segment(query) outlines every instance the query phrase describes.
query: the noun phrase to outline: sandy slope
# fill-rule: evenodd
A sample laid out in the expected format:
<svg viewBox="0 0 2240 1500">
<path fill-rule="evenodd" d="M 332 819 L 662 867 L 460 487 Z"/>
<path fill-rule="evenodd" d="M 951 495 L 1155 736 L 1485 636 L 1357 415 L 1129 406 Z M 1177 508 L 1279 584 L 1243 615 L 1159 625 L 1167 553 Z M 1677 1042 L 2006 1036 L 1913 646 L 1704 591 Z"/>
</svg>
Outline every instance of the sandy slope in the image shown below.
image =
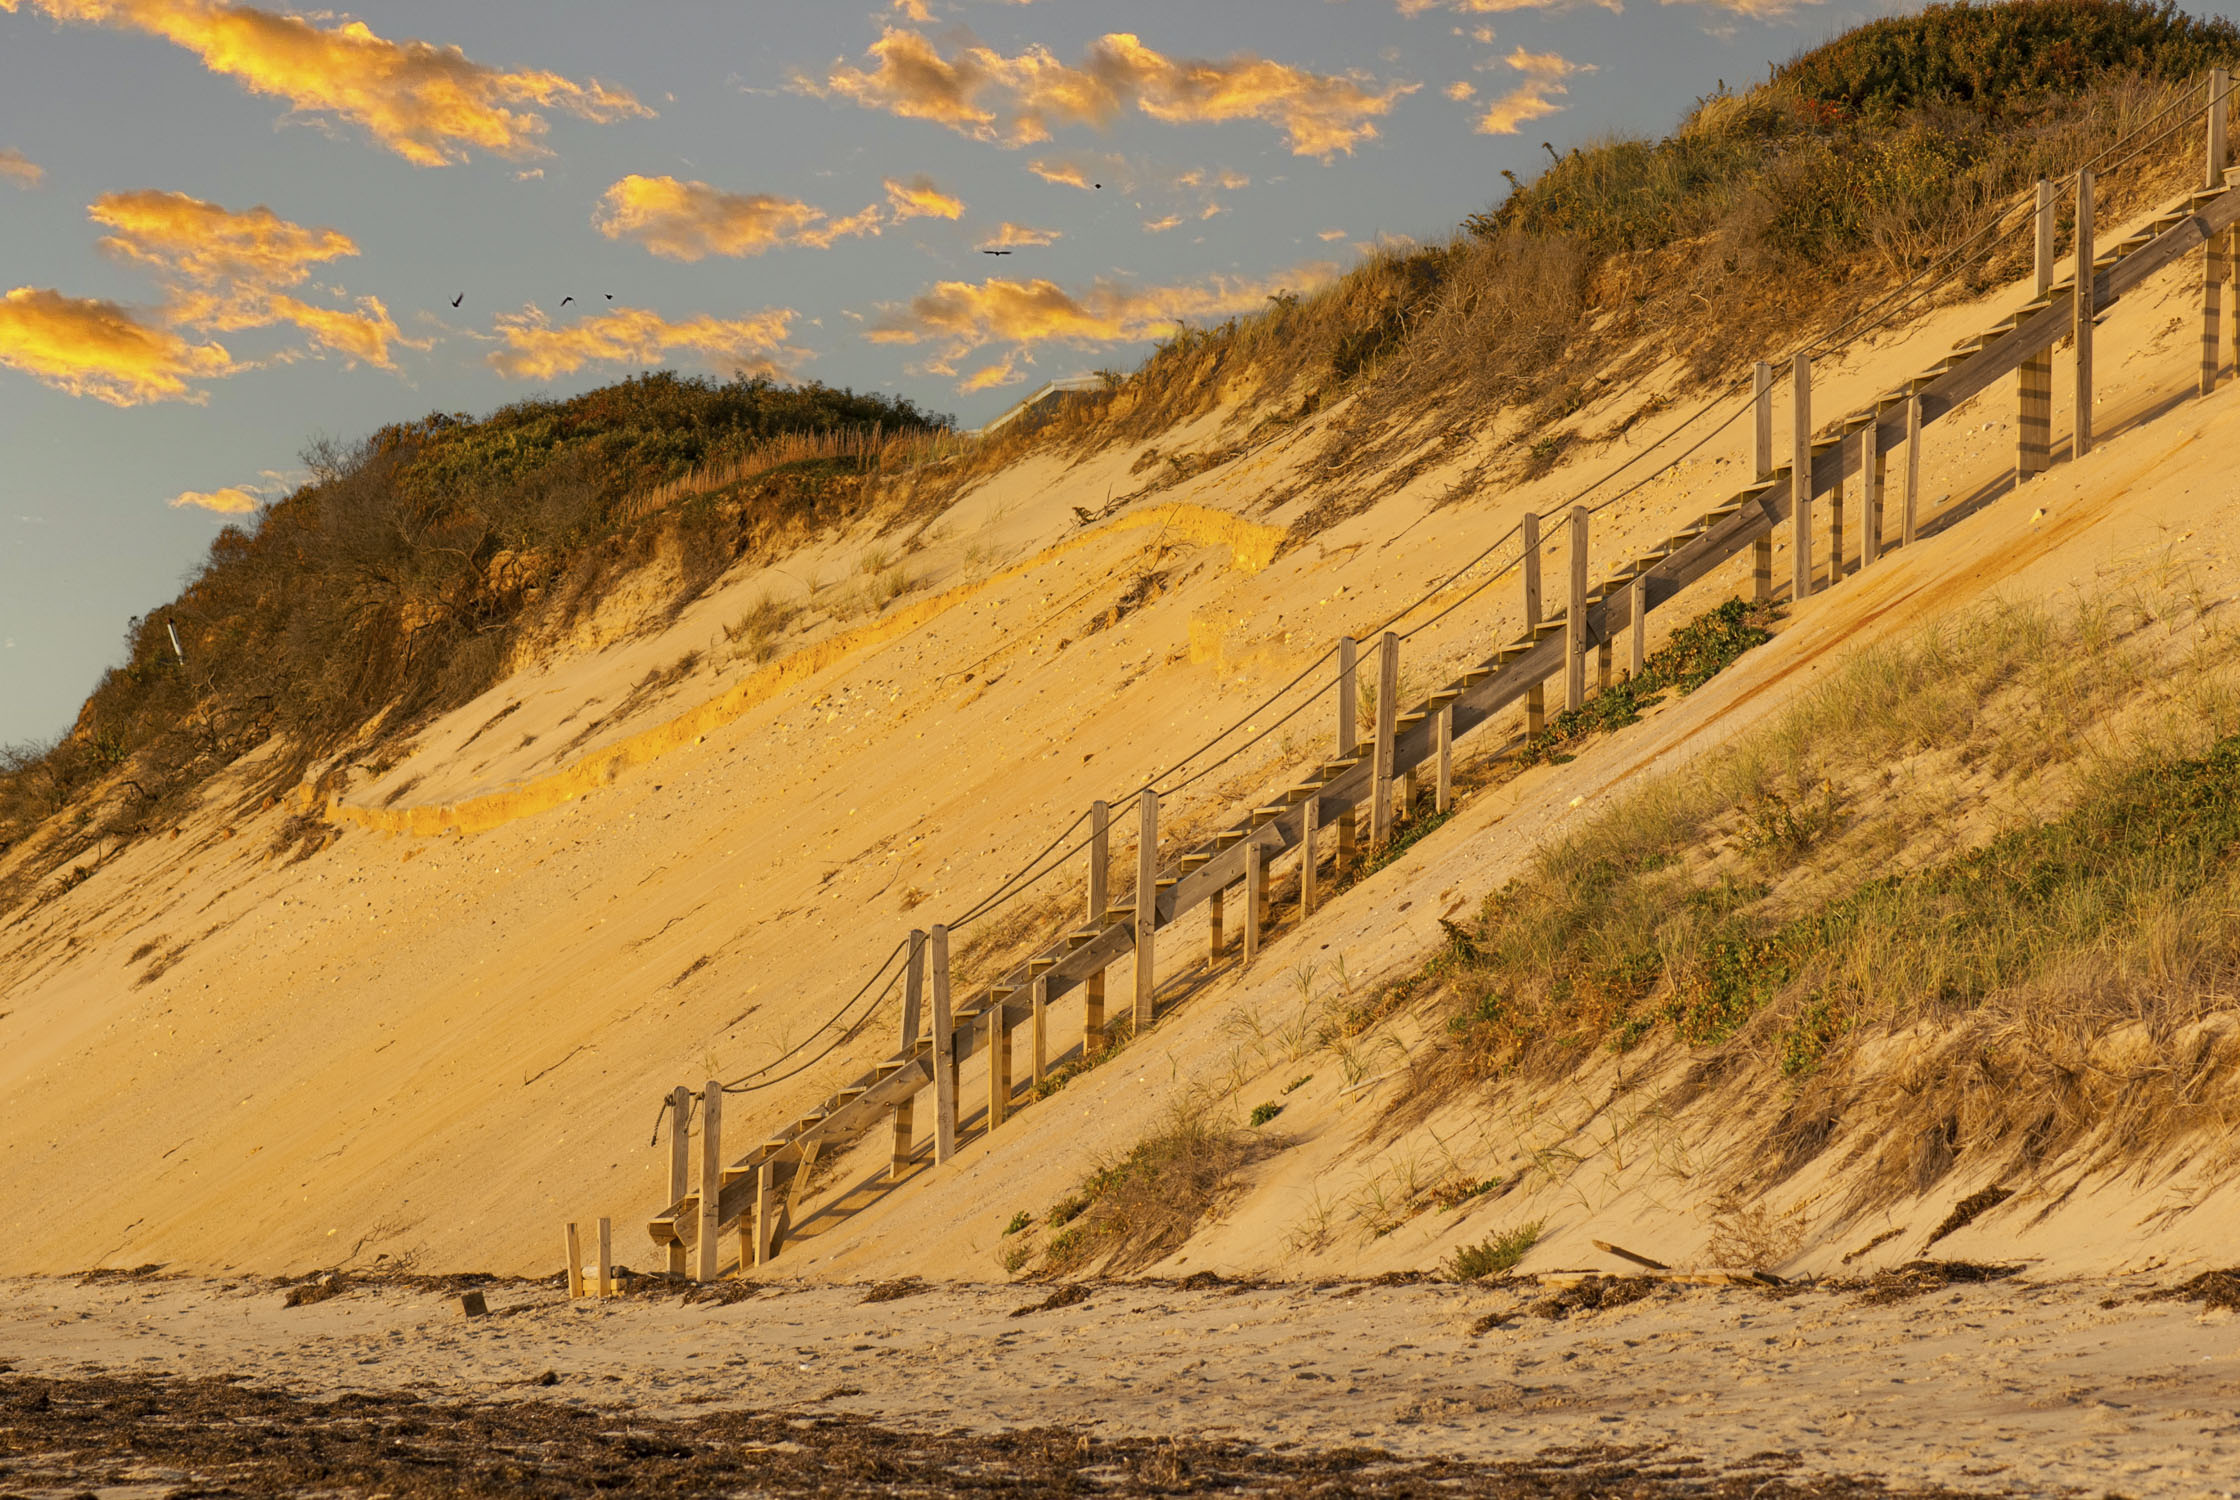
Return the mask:
<svg viewBox="0 0 2240 1500">
<path fill-rule="evenodd" d="M 735 692 L 755 664 L 726 656 L 721 627 L 767 591 L 836 599 L 872 537 L 837 538 L 766 573 L 737 577 L 655 635 L 607 631 L 605 645 L 522 674 L 431 728 L 417 754 L 347 800 L 357 808 L 442 806 L 508 792 L 652 732 L 654 752 L 466 837 L 353 832 L 307 863 L 267 855 L 283 809 L 235 806 L 222 791 L 172 838 L 124 853 L 0 931 L 0 1271 L 157 1261 L 192 1267 L 306 1268 L 382 1254 L 432 1267 L 550 1267 L 562 1218 L 617 1220 L 625 1244 L 663 1196 L 666 1151 L 648 1150 L 655 1101 L 671 1084 L 736 1076 L 803 1039 L 907 927 L 955 913 L 1100 795 L 1117 796 L 1267 693 L 1339 634 L 1365 630 L 1502 533 L 1524 508 L 1547 508 L 1623 445 L 1516 491 L 1451 496 L 1457 474 L 1482 450 L 1460 449 L 1381 505 L 1270 564 L 1184 528 L 1107 529 L 1079 540 L 1075 510 L 1139 486 L 1133 450 L 1102 454 L 1069 470 L 1035 459 L 971 494 L 911 556 L 923 591 L 952 601 L 899 633 L 872 631 L 804 680 L 661 732 L 696 707 Z M 1693 697 L 1569 764 L 1477 800 L 1417 853 L 1275 945 L 1250 975 L 1220 978 L 1119 1064 L 1026 1111 L 991 1150 L 975 1145 L 952 1185 L 916 1184 L 841 1227 L 833 1216 L 784 1263 L 814 1273 L 987 1274 L 1001 1217 L 1041 1208 L 1099 1152 L 1126 1146 L 1181 1085 L 1230 1071 L 1240 1009 L 1265 1017 L 1297 1004 L 1291 973 L 1337 960 L 1357 981 L 1414 962 L 1437 923 L 1628 776 L 1677 765 L 1809 687 L 1847 645 L 2000 592 L 2053 596 L 2170 554 L 2218 587 L 2235 497 L 2240 396 L 2173 404 L 2190 387 L 2195 327 L 2191 262 L 2132 298 L 2101 332 L 2104 448 L 1980 509 L 1966 502 L 2003 475 L 2012 450 L 2008 393 L 1939 427 L 1927 470 L 1951 522 L 1908 555 L 1798 611 L 1776 644 Z M 1302 1143 L 1262 1168 L 1250 1201 L 1191 1263 L 1293 1269 L 1304 1264 L 1426 1264 L 1470 1224 L 1290 1248 L 1319 1197 L 1376 1168 L 1352 1124 L 1374 1094 L 1342 1097 L 1332 1068 L 1294 1096 L 1284 1125 Z M 1653 540 L 1732 489 L 1744 463 L 1742 424 L 1675 476 L 1605 515 L 1595 547 Z M 1301 432 L 1138 503 L 1191 506 L 1286 525 L 1304 502 L 1269 513 L 1259 505 L 1311 448 Z M 1949 309 L 1823 373 L 1819 409 L 1848 408 L 2010 303 Z M 1300 719 L 1170 811 L 1170 826 L 1209 816 L 1315 752 L 1328 732 Z M 1506 583 L 1411 644 L 1410 672 L 1476 656 L 1516 623 Z M 782 1087 L 733 1100 L 732 1129 L 762 1128 L 809 1103 L 874 1051 L 868 1039 Z M 2071 1207 L 2036 1231 L 2032 1251 L 2081 1270 L 2128 1264 L 2129 1238 L 2088 1233 Z M 553 754 L 649 673 L 695 648 L 709 658 L 666 695 L 616 715 L 571 752 Z M 1616 1170 L 1608 1195 L 1650 1194 L 1682 1249 L 1701 1237 L 1700 1203 Z M 2192 1254 L 2228 1227 L 2228 1198 L 2157 1228 L 2158 1253 Z M 1089 630 L 1149 567 L 1167 591 L 1111 629 Z M 2125 1189 L 2091 1224 L 2139 1216 L 2184 1184 Z M 1516 1140 L 1480 1121 L 1477 1138 L 1440 1149 L 1492 1158 Z M 1597 1192 L 1558 1227 L 1552 1254 L 1595 1222 Z M 1164 436 L 1167 452 L 1213 441 L 1213 423 Z M 1187 983 L 1193 934 L 1176 934 L 1168 970 Z M 1622 391 L 1585 416 L 1591 428 L 1640 399 Z M 1713 579 L 1677 615 L 1708 606 L 1737 584 Z M 806 643 L 828 642 L 860 620 L 813 623 Z M 833 1181 L 852 1185 L 871 1168 L 852 1158 Z"/>
<path fill-rule="evenodd" d="M 2229 1401 L 2240 1351 L 2232 1312 L 2138 1300 L 2134 1281 L 1993 1281 L 1876 1305 L 1852 1290 L 1785 1295 L 1700 1289 L 1552 1319 L 1531 1312 L 1545 1288 L 1335 1283 L 1188 1290 L 1170 1283 L 1097 1284 L 1083 1303 L 1017 1316 L 1041 1296 L 1032 1288 L 954 1287 L 867 1305 L 861 1286 L 787 1289 L 732 1306 L 644 1300 L 572 1304 L 549 1288 L 513 1285 L 486 1294 L 494 1316 L 468 1323 L 450 1297 L 368 1288 L 295 1310 L 270 1286 L 157 1278 L 89 1286 L 57 1278 L 0 1282 L 0 1339 L 20 1376 L 66 1378 L 88 1368 L 183 1377 L 226 1375 L 253 1389 L 435 1393 L 464 1402 L 551 1399 L 649 1418 L 731 1408 L 851 1413 L 918 1430 L 982 1432 L 1058 1425 L 1111 1434 L 1222 1436 L 1313 1451 L 1352 1446 L 1470 1461 L 1606 1446 L 1659 1448 L 1724 1469 L 1770 1453 L 1793 1455 L 1803 1473 L 1872 1473 L 1896 1485 L 1941 1484 L 1966 1491 L 2229 1498 L 2240 1463 L 2240 1434 Z"/>
</svg>

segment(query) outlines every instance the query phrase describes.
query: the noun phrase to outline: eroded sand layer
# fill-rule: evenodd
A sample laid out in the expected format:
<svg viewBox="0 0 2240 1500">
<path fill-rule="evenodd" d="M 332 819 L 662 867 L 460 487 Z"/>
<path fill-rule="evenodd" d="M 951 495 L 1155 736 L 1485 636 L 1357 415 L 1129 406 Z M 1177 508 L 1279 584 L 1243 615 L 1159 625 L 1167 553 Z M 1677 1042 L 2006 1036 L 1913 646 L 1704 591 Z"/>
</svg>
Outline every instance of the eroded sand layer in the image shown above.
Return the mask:
<svg viewBox="0 0 2240 1500">
<path fill-rule="evenodd" d="M 112 1376 L 215 1377 L 312 1396 L 404 1393 L 446 1402 L 541 1401 L 584 1410 L 627 1408 L 635 1421 L 774 1411 L 833 1414 L 923 1433 L 1015 1434 L 1055 1427 L 1120 1445 L 1149 1439 L 1236 1440 L 1273 1455 L 1372 1447 L 1408 1461 L 1539 1462 L 1560 1449 L 1651 1451 L 1730 1473 L 1776 1453 L 1800 1475 L 1873 1475 L 1903 1489 L 2205 1497 L 2230 1495 L 2240 1468 L 2240 1426 L 2230 1399 L 2240 1375 L 2240 1328 L 2231 1312 L 2141 1296 L 2162 1289 L 2150 1278 L 2031 1281 L 2026 1275 L 1891 1294 L 1889 1282 L 1771 1291 L 1664 1287 L 1626 1305 L 1549 1314 L 1547 1285 L 1091 1283 L 1083 1300 L 1031 1311 L 1048 1289 L 1011 1286 L 918 1289 L 872 1301 L 862 1285 L 747 1291 L 742 1301 L 641 1296 L 574 1304 L 541 1283 L 488 1286 L 489 1318 L 465 1320 L 454 1296 L 366 1284 L 296 1309 L 266 1281 L 24 1279 L 0 1285 L 0 1335 L 20 1394 L 26 1380 Z M 1728 1493 L 1615 1486 L 1615 1494 Z"/>
</svg>

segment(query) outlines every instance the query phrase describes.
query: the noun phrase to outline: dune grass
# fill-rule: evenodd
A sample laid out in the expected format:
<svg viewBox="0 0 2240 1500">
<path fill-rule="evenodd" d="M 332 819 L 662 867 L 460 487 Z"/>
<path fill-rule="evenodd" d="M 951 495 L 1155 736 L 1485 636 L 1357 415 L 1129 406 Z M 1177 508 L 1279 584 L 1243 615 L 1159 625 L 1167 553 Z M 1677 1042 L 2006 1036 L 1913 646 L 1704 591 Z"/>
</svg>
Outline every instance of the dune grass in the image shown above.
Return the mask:
<svg viewBox="0 0 2240 1500">
<path fill-rule="evenodd" d="M 1785 1099 L 1774 1157 L 1792 1169 L 1827 1145 L 1840 1127 L 1888 1110 L 1894 1121 L 1873 1149 L 1878 1178 L 1891 1186 L 1928 1187 L 1965 1152 L 2001 1151 L 2038 1166 L 2096 1137 L 2151 1148 L 2226 1117 L 2240 969 L 2240 717 L 2222 619 L 2183 601 L 2088 603 L 2064 613 L 2002 606 L 1854 658 L 1825 689 L 1697 767 L 1642 790 L 1544 851 L 1461 925 L 1430 967 L 1449 1008 L 1444 1040 L 1416 1059 L 1418 1109 L 1494 1075 L 1568 1072 L 1591 1055 L 1664 1043 L 1692 1051 L 1700 1078 L 1774 1087 Z"/>
</svg>

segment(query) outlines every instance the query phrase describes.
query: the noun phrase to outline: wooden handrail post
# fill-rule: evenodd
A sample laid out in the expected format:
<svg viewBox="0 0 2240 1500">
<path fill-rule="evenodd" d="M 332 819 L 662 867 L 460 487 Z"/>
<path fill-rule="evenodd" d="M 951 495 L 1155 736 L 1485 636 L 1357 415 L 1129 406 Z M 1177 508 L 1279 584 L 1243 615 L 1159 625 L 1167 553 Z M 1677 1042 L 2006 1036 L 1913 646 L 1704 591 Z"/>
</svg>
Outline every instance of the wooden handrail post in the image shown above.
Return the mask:
<svg viewBox="0 0 2240 1500">
<path fill-rule="evenodd" d="M 565 1224 L 566 1282 L 569 1297 L 573 1300 L 582 1298 L 585 1294 L 582 1253 L 578 1223 L 569 1222 Z"/>
<path fill-rule="evenodd" d="M 1629 585 L 1630 646 L 1629 653 L 1629 678 L 1638 679 L 1645 674 L 1646 648 L 1647 575 L 1637 575 Z"/>
<path fill-rule="evenodd" d="M 776 1182 L 776 1163 L 774 1159 L 766 1159 L 758 1166 L 753 1209 L 754 1235 L 754 1265 L 758 1268 L 770 1262 L 777 1252 L 776 1222 L 777 1205 Z"/>
<path fill-rule="evenodd" d="M 1048 1065 L 1048 975 L 1035 975 L 1030 984 L 1031 1026 L 1031 1083 L 1038 1090 L 1045 1081 Z"/>
<path fill-rule="evenodd" d="M 2050 463 L 2053 381 L 2052 351 L 2050 347 L 2025 359 L 2018 371 L 2017 484 L 2046 470 Z M 2049 294 L 2055 274 L 2055 194 L 2052 182 L 2042 178 L 2037 182 L 2035 206 L 2034 297 L 2042 299 Z"/>
<path fill-rule="evenodd" d="M 1358 746 L 1358 713 L 1357 642 L 1350 636 L 1339 640 L 1337 756 L 1338 760 L 1349 760 L 1355 756 Z M 1335 872 L 1342 873 L 1351 866 L 1357 851 L 1357 814 L 1352 806 L 1341 811 L 1338 824 Z"/>
<path fill-rule="evenodd" d="M 1312 915 L 1317 905 L 1317 886 L 1318 838 L 1320 814 L 1320 796 L 1309 796 L 1305 802 L 1302 814 L 1302 832 L 1300 878 L 1300 907 L 1302 920 Z"/>
<path fill-rule="evenodd" d="M 2200 389 L 2203 396 L 2212 393 L 2221 367 L 2222 295 L 2227 272 L 2227 251 L 2224 235 L 2210 235 L 2205 245 L 2205 264 Z M 2206 154 L 2203 187 L 2212 190 L 2223 187 L 2227 149 L 2229 74 L 2219 67 L 2210 72 Z"/>
<path fill-rule="evenodd" d="M 2095 252 L 2094 237 L 2093 172 L 2087 167 L 2078 173 L 2075 238 L 2075 291 L 2073 299 L 2073 341 L 2075 352 L 2075 370 L 2073 458 L 2087 457 L 2093 445 L 2093 336 L 2097 299 L 2094 268 Z"/>
<path fill-rule="evenodd" d="M 2213 190 L 2223 187 L 2229 152 L 2228 145 L 2229 98 L 2231 85 L 2230 73 L 2220 67 L 2211 69 L 2208 88 L 2207 147 L 2203 183 L 2205 189 Z"/>
<path fill-rule="evenodd" d="M 1901 539 L 1901 546 L 1911 549 L 1917 538 L 1922 471 L 1923 412 L 1920 397 L 1916 395 L 1909 398 L 1907 404 L 1907 452 L 1904 485 Z"/>
<path fill-rule="evenodd" d="M 1088 924 L 1101 935 L 1109 919 L 1109 806 L 1102 799 L 1092 802 L 1086 897 Z M 1103 1050 L 1105 1042 L 1106 975 L 1102 969 L 1084 979 L 1084 1059 L 1092 1058 Z"/>
<path fill-rule="evenodd" d="M 1846 441 L 1839 426 L 1837 437 L 1837 450 L 1834 482 L 1828 492 L 1830 525 L 1829 582 L 1831 587 L 1840 582 L 1845 575 L 1846 556 L 1844 547 L 1847 515 L 1847 461 L 1851 454 L 1851 445 Z"/>
<path fill-rule="evenodd" d="M 717 1279 L 720 1246 L 718 1238 L 722 1181 L 722 1085 L 720 1080 L 711 1079 L 706 1082 L 702 1102 L 702 1130 L 699 1178 L 700 1195 L 696 1279 L 706 1282 Z"/>
<path fill-rule="evenodd" d="M 1540 518 L 1536 513 L 1526 512 L 1520 520 L 1521 560 L 1524 623 L 1528 640 L 1535 639 L 1542 620 L 1543 601 L 1542 592 Z M 1545 727 L 1545 682 L 1534 682 L 1525 690 L 1524 731 L 1528 736 L 1540 733 Z"/>
<path fill-rule="evenodd" d="M 1379 641 L 1378 682 L 1372 776 L 1371 849 L 1382 851 L 1390 841 L 1393 824 L 1394 737 L 1396 725 L 1399 682 L 1399 636 L 1387 630 Z"/>
<path fill-rule="evenodd" d="M 990 1135 L 1007 1119 L 1012 1086 L 1011 1061 L 1012 1028 L 1008 1025 L 1004 1000 L 997 995 L 986 1011 L 988 1071 L 987 1130 Z"/>
<path fill-rule="evenodd" d="M 1754 429 L 1753 471 L 1755 480 L 1762 482 L 1771 478 L 1773 471 L 1773 396 L 1774 374 L 1771 363 L 1760 361 L 1755 364 L 1753 379 Z M 1752 544 L 1753 599 L 1758 605 L 1770 604 L 1772 597 L 1773 557 L 1773 537 L 1770 529 Z"/>
<path fill-rule="evenodd" d="M 913 1057 L 922 1028 L 926 936 L 923 930 L 912 929 L 908 937 L 904 976 L 904 998 L 899 1030 L 898 1056 L 907 1063 Z M 890 1180 L 900 1180 L 909 1170 L 914 1140 L 914 1095 L 900 1101 L 893 1109 Z"/>
<path fill-rule="evenodd" d="M 1452 702 L 1440 706 L 1435 716 L 1434 725 L 1436 768 L 1434 811 L 1442 816 L 1452 809 L 1452 735 L 1453 723 Z"/>
<path fill-rule="evenodd" d="M 1218 966 L 1224 947 L 1225 889 L 1212 891 L 1206 902 L 1208 917 L 1208 967 Z"/>
<path fill-rule="evenodd" d="M 601 1217 L 596 1222 L 596 1291 L 599 1299 L 604 1300 L 614 1296 L 615 1289 L 611 1218 Z"/>
<path fill-rule="evenodd" d="M 951 993 L 947 927 L 936 924 L 929 933 L 930 979 L 932 1010 L 931 1063 L 934 1079 L 936 1120 L 935 1141 L 936 1165 L 946 1165 L 956 1152 L 958 1075 L 954 1044 L 955 1026 Z"/>
<path fill-rule="evenodd" d="M 1134 925 L 1134 990 L 1133 1025 L 1138 1038 L 1147 1032 L 1154 1019 L 1158 795 L 1148 787 L 1139 795 L 1139 827 Z"/>
<path fill-rule="evenodd" d="M 678 1085 L 672 1090 L 669 1101 L 669 1114 L 671 1129 L 671 1147 L 669 1169 L 670 1203 L 679 1205 L 691 1192 L 690 1122 L 691 1114 L 691 1092 L 686 1086 Z M 688 1271 L 688 1253 L 681 1239 L 670 1240 L 667 1257 L 667 1269 L 671 1274 L 682 1276 Z"/>
<path fill-rule="evenodd" d="M 1265 849 L 1256 836 L 1248 836 L 1245 860 L 1245 916 L 1243 940 L 1243 961 L 1248 965 L 1254 961 L 1260 947 L 1264 917 L 1262 907 L 1266 889 L 1265 870 Z"/>
<path fill-rule="evenodd" d="M 1570 518 L 1569 598 L 1566 621 L 1566 709 L 1574 712 L 1583 707 L 1585 695 L 1585 654 L 1587 646 L 1586 598 L 1588 589 L 1588 555 L 1589 511 L 1582 505 L 1573 507 Z"/>
<path fill-rule="evenodd" d="M 1879 438 L 1879 413 L 1876 413 L 1861 431 L 1859 439 L 1862 499 L 1862 540 L 1860 563 L 1862 569 L 1873 565 L 1880 557 L 1885 469 Z"/>
<path fill-rule="evenodd" d="M 1808 353 L 1798 353 L 1793 361 L 1792 526 L 1793 571 L 1792 602 L 1809 598 L 1813 589 L 1812 558 L 1812 517 L 1813 477 L 1812 472 L 1811 361 Z"/>
</svg>

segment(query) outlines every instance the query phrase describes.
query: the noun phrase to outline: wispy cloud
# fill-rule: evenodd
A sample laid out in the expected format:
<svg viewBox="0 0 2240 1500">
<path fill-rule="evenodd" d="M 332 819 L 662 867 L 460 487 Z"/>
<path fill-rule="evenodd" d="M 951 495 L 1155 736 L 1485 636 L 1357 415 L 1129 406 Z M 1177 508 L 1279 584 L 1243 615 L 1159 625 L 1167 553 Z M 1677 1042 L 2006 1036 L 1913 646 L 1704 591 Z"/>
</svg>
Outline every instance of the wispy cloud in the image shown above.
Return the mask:
<svg viewBox="0 0 2240 1500">
<path fill-rule="evenodd" d="M 419 166 L 436 166 L 464 161 L 473 150 L 516 156 L 540 151 L 548 120 L 538 110 L 555 110 L 600 123 L 652 114 L 627 92 L 541 70 L 506 70 L 475 62 L 455 46 L 383 39 L 362 21 L 294 15 L 216 0 L 0 0 L 0 10 L 15 12 L 26 4 L 58 20 L 99 25 L 161 37 L 196 54 L 210 71 L 232 78 L 249 92 L 285 99 L 294 113 L 338 117 L 361 126 L 381 145 Z"/>
<path fill-rule="evenodd" d="M 606 238 L 633 241 L 658 257 L 692 263 L 712 254 L 733 257 L 755 256 L 778 246 L 799 245 L 823 248 L 845 235 L 878 234 L 882 220 L 876 204 L 844 219 L 830 220 L 823 210 L 801 201 L 767 194 L 741 194 L 720 190 L 704 182 L 630 174 L 607 188 L 592 222 Z"/>
<path fill-rule="evenodd" d="M 1047 279 L 940 282 L 905 304 L 884 306 L 863 335 L 874 343 L 928 347 L 931 357 L 923 367 L 927 373 L 955 376 L 955 363 L 989 346 L 1009 345 L 1016 356 L 1043 342 L 1088 348 L 1167 335 L 1181 321 L 1226 317 L 1260 308 L 1276 290 L 1307 291 L 1336 275 L 1336 264 L 1317 261 L 1265 279 L 1217 276 L 1198 283 L 1175 286 L 1147 286 L 1101 278 L 1084 291 L 1070 291 Z"/>
<path fill-rule="evenodd" d="M 1662 5 L 1694 4 L 1725 11 L 1748 19 L 1771 20 L 1785 17 L 1809 5 L 1820 4 L 1823 0 L 1659 0 Z"/>
<path fill-rule="evenodd" d="M 1124 192 L 1130 186 L 1125 161 L 1117 156 L 1032 158 L 1027 164 L 1028 170 L 1045 181 L 1086 191 L 1095 190 L 1105 183 L 1111 183 Z"/>
<path fill-rule="evenodd" d="M 1436 10 L 1443 10 L 1466 14 L 1503 14 L 1527 11 L 1562 13 L 1590 7 L 1603 9 L 1615 14 L 1623 14 L 1623 0 L 1396 0 L 1396 7 L 1402 15 L 1413 16 Z M 1664 0 L 1665 4 L 1676 0 Z"/>
<path fill-rule="evenodd" d="M 89 208 L 89 217 L 112 232 L 99 243 L 110 254 L 150 269 L 169 293 L 163 317 L 173 326 L 210 331 L 235 331 L 287 324 L 306 332 L 315 346 L 383 368 L 394 368 L 389 346 L 430 347 L 404 337 L 378 298 L 361 297 L 348 309 L 310 304 L 293 293 L 321 266 L 360 253 L 356 243 L 336 229 L 299 226 L 261 205 L 241 213 L 179 193 L 145 190 L 103 196 Z"/>
<path fill-rule="evenodd" d="M 556 328 L 538 307 L 531 305 L 519 313 L 499 315 L 496 328 L 503 345 L 489 354 L 487 363 L 500 374 L 515 379 L 550 379 L 595 363 L 657 364 L 681 353 L 721 372 L 782 377 L 806 353 L 784 345 L 796 313 L 790 309 L 769 309 L 731 320 L 704 315 L 673 322 L 649 310 L 621 307 Z"/>
<path fill-rule="evenodd" d="M 43 182 L 45 174 L 42 168 L 28 159 L 18 149 L 0 149 L 0 178 L 11 182 L 23 189 L 35 188 Z"/>
<path fill-rule="evenodd" d="M 1526 76 L 1523 84 L 1492 102 L 1475 124 L 1478 134 L 1514 134 L 1525 124 L 1565 108 L 1553 100 L 1568 93 L 1567 80 L 1579 74 L 1596 71 L 1594 65 L 1573 62 L 1554 53 L 1532 53 L 1520 46 L 1505 59 L 1508 66 Z"/>
<path fill-rule="evenodd" d="M 55 290 L 24 286 L 0 296 L 0 363 L 21 370 L 55 389 L 125 407 L 156 401 L 207 399 L 191 382 L 223 376 L 237 368 L 230 354 L 218 343 L 197 344 L 112 302 L 69 297 Z"/>
<path fill-rule="evenodd" d="M 223 515 L 247 514 L 256 511 L 262 502 L 257 495 L 241 487 L 225 487 L 211 492 L 184 491 L 166 503 L 172 508 L 197 508 Z"/>
<path fill-rule="evenodd" d="M 1019 383 L 1027 377 L 1019 367 L 1023 357 L 1014 352 L 994 364 L 984 367 L 959 381 L 957 388 L 961 393 L 969 394 Z"/>
<path fill-rule="evenodd" d="M 1225 60 L 1173 59 L 1146 46 L 1132 33 L 1110 33 L 1092 44 L 1080 66 L 1069 66 L 1040 46 L 1010 57 L 974 42 L 958 46 L 950 57 L 919 32 L 890 26 L 869 49 L 866 67 L 836 61 L 821 79 L 798 75 L 793 85 L 801 91 L 936 124 L 972 137 L 1017 146 L 1050 139 L 1054 126 L 1106 126 L 1131 107 L 1149 117 L 1174 124 L 1256 120 L 1282 129 L 1294 154 L 1327 159 L 1377 135 L 1374 121 L 1417 86 L 1355 76 L 1319 74 L 1245 54 Z"/>
<path fill-rule="evenodd" d="M 996 232 L 980 241 L 976 249 L 1034 248 L 1045 247 L 1055 243 L 1063 237 L 1062 231 L 1033 228 L 1005 221 Z"/>
<path fill-rule="evenodd" d="M 936 217 L 948 220 L 959 219 L 967 208 L 963 201 L 940 190 L 929 176 L 919 175 L 905 181 L 891 178 L 883 180 L 893 218 L 897 222 L 917 217 Z"/>
</svg>

